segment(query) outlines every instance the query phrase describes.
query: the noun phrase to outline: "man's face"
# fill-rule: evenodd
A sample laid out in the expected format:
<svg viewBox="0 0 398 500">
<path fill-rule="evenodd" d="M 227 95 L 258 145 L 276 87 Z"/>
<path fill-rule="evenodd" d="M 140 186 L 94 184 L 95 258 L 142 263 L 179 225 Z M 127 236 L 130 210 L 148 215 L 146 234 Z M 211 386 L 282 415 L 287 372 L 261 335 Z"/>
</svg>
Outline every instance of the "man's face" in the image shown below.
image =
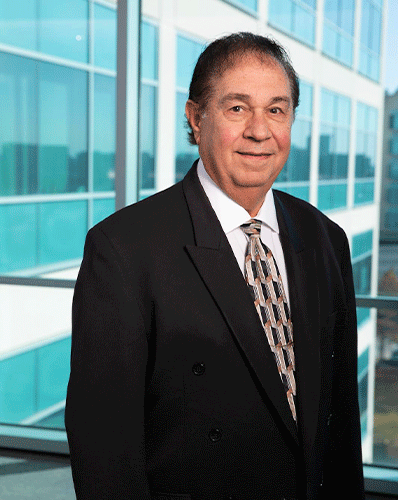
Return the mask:
<svg viewBox="0 0 398 500">
<path fill-rule="evenodd" d="M 221 189 L 238 202 L 243 192 L 248 192 L 253 189 L 265 194 L 271 186 L 286 162 L 289 154 L 291 129 L 293 121 L 293 108 L 290 84 L 284 69 L 273 59 L 262 61 L 254 55 L 248 55 L 213 81 L 213 92 L 204 112 L 200 116 L 196 109 L 196 118 L 192 120 L 194 104 L 189 100 L 186 110 L 199 148 L 199 152 L 208 173 Z"/>
</svg>

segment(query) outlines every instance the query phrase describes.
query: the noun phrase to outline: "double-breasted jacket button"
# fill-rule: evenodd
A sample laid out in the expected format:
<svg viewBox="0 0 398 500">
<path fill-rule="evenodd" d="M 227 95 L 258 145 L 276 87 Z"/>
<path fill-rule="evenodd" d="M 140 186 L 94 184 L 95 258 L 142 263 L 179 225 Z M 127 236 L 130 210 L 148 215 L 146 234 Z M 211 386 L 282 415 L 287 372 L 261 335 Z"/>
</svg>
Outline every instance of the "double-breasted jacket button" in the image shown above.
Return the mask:
<svg viewBox="0 0 398 500">
<path fill-rule="evenodd" d="M 205 364 L 202 362 L 198 362 L 194 364 L 192 368 L 193 373 L 198 376 L 203 375 L 205 371 Z"/>
<path fill-rule="evenodd" d="M 327 424 L 329 427 L 333 416 L 331 412 L 328 417 Z"/>
<path fill-rule="evenodd" d="M 213 442 L 217 442 L 221 440 L 222 434 L 221 430 L 217 429 L 211 429 L 209 433 L 209 439 Z"/>
<path fill-rule="evenodd" d="M 237 497 L 233 495 L 227 495 L 229 494 L 223 496 L 223 500 L 237 500 Z"/>
</svg>

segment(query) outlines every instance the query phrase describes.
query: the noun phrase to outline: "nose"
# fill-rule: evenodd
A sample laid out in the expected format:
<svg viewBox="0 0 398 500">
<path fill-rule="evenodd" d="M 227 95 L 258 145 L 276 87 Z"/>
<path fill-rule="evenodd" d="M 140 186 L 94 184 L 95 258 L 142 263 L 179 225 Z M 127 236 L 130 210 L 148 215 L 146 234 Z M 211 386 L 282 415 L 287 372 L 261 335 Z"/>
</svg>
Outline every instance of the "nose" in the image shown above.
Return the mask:
<svg viewBox="0 0 398 500">
<path fill-rule="evenodd" d="M 256 142 L 263 141 L 271 137 L 271 133 L 267 119 L 265 115 L 261 112 L 254 112 L 248 121 L 244 133 L 244 137 L 256 141 Z"/>
</svg>

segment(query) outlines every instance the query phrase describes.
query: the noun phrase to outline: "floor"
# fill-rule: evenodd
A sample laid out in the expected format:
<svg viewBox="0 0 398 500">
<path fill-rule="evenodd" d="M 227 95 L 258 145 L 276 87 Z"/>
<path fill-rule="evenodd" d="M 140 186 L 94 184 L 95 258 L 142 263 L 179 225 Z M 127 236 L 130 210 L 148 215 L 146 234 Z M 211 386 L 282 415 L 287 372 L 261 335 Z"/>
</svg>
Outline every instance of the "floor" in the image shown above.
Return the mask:
<svg viewBox="0 0 398 500">
<path fill-rule="evenodd" d="M 67 457 L 20 452 L 4 450 L 0 450 L 0 500 L 23 500 L 27 499 L 32 500 L 77 500 L 74 492 L 69 459 Z"/>
<path fill-rule="evenodd" d="M 0 449 L 0 500 L 76 500 L 73 487 L 69 458 L 62 456 L 39 454 L 6 450 Z M 382 496 L 370 494 L 366 496 L 366 500 L 391 500 L 398 497 Z"/>
</svg>

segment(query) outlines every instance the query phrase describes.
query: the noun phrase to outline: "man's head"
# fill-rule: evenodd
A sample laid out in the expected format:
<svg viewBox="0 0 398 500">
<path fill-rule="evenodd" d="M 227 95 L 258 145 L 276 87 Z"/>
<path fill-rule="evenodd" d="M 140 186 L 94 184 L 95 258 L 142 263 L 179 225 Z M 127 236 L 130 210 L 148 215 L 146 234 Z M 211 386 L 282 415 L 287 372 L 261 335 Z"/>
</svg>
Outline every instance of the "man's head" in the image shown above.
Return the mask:
<svg viewBox="0 0 398 500">
<path fill-rule="evenodd" d="M 265 61 L 271 58 L 278 62 L 283 68 L 290 83 L 293 106 L 294 111 L 299 103 L 299 81 L 296 73 L 284 48 L 275 41 L 267 37 L 247 32 L 240 32 L 219 38 L 211 43 L 206 48 L 201 54 L 196 64 L 192 77 L 189 90 L 189 99 L 198 104 L 200 111 L 204 111 L 214 89 L 214 83 L 227 69 L 233 66 L 246 55 L 256 55 L 260 60 Z M 191 127 L 188 121 L 189 130 L 189 140 L 191 144 L 195 145 L 196 141 Z"/>
<path fill-rule="evenodd" d="M 252 215 L 256 214 L 267 192 L 287 160 L 290 148 L 290 134 L 299 95 L 298 80 L 285 52 L 278 44 L 264 37 L 248 33 L 239 33 L 214 41 L 200 56 L 193 75 L 186 112 L 194 144 L 198 144 L 200 156 L 209 175 L 224 192 L 242 206 Z"/>
</svg>

